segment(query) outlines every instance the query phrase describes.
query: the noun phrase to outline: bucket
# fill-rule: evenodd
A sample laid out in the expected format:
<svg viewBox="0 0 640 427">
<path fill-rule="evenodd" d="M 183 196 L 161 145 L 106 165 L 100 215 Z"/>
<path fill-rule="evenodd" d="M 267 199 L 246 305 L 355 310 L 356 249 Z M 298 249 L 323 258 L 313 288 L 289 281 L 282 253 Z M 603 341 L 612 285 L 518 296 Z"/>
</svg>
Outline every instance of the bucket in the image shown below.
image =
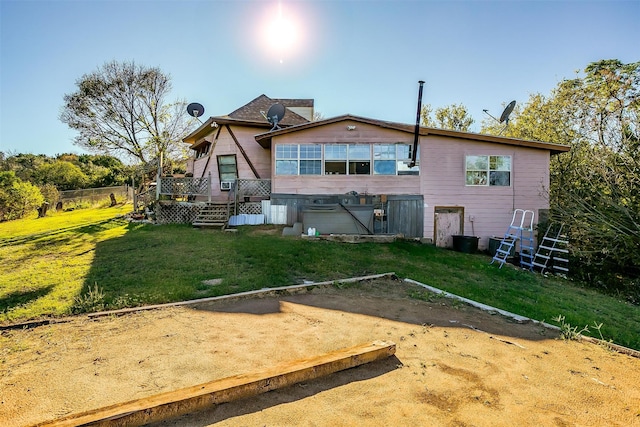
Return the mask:
<svg viewBox="0 0 640 427">
<path fill-rule="evenodd" d="M 453 235 L 453 247 L 455 251 L 466 253 L 474 253 L 478 250 L 478 245 L 479 237 L 473 236 Z"/>
</svg>

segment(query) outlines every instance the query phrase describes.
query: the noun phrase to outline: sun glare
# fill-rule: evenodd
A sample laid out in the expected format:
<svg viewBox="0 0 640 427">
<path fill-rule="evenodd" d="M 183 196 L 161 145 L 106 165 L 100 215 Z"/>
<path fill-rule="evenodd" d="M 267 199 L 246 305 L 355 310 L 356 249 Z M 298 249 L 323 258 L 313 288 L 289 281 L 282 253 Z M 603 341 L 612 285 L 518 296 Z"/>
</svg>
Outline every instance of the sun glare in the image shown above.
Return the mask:
<svg viewBox="0 0 640 427">
<path fill-rule="evenodd" d="M 299 30 L 294 16 L 286 13 L 283 9 L 282 3 L 279 2 L 276 9 L 269 14 L 264 27 L 263 40 L 270 55 L 276 56 L 280 62 L 294 54 L 299 43 Z"/>
</svg>

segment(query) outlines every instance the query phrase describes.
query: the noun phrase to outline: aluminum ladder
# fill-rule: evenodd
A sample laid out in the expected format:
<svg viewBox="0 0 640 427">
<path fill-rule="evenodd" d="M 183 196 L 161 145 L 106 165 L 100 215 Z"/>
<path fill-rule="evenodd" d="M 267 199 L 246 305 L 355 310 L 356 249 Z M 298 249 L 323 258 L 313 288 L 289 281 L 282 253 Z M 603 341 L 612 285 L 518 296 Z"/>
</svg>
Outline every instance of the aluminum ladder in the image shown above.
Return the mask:
<svg viewBox="0 0 640 427">
<path fill-rule="evenodd" d="M 531 270 L 533 268 L 534 248 L 534 232 L 533 225 L 535 214 L 532 210 L 515 209 L 512 218 L 511 222 L 491 262 L 492 265 L 495 260 L 500 264 L 500 268 L 506 263 L 509 255 L 519 240 L 520 243 L 520 266 Z"/>
<path fill-rule="evenodd" d="M 569 253 L 567 236 L 563 234 L 564 223 L 559 226 L 550 225 L 547 230 L 539 245 L 533 261 L 533 266 L 539 268 L 542 274 L 546 270 L 550 270 L 555 273 L 568 273 L 568 255 Z"/>
</svg>

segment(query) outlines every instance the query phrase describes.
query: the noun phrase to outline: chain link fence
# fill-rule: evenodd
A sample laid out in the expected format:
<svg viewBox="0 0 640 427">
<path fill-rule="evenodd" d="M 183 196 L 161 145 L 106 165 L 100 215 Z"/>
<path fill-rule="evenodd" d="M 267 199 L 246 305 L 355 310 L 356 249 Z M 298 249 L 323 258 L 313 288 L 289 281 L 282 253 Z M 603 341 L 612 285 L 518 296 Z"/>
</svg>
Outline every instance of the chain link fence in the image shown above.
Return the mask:
<svg viewBox="0 0 640 427">
<path fill-rule="evenodd" d="M 82 189 L 76 190 L 59 191 L 58 203 L 62 203 L 63 205 L 85 203 L 94 204 L 104 200 L 108 200 L 112 192 L 118 201 L 125 200 L 130 201 L 133 197 L 133 189 L 127 185 L 123 185 L 121 186 L 116 186 L 97 188 Z"/>
</svg>

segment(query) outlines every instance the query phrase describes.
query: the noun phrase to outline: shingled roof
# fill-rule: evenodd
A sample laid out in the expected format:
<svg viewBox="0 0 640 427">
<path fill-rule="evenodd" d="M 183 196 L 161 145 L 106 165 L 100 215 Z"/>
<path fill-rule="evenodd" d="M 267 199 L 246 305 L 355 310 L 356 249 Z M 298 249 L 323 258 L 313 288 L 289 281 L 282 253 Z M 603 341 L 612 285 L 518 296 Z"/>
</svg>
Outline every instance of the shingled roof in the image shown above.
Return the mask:
<svg viewBox="0 0 640 427">
<path fill-rule="evenodd" d="M 260 111 L 266 113 L 273 104 L 279 103 L 285 106 L 286 110 L 284 118 L 279 124 L 285 126 L 304 124 L 310 121 L 288 108 L 291 107 L 313 107 L 314 103 L 314 99 L 273 99 L 263 94 L 248 103 L 234 111 L 228 114 L 229 118 L 248 121 L 259 122 L 267 121 Z"/>
</svg>

